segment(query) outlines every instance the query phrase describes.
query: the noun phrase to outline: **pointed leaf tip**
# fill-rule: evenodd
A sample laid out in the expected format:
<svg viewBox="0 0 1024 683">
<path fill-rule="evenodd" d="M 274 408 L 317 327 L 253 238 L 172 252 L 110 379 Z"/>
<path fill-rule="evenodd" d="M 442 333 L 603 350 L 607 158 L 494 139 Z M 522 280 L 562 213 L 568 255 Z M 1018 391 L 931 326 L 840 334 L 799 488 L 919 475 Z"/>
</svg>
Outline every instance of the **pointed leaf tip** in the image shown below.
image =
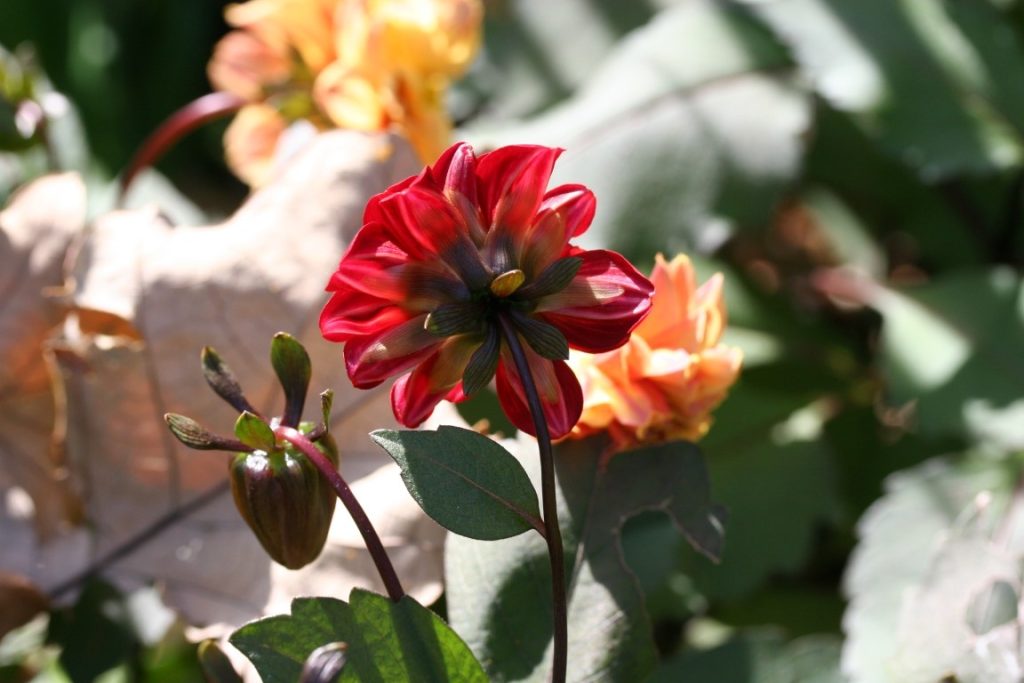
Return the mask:
<svg viewBox="0 0 1024 683">
<path fill-rule="evenodd" d="M 254 449 L 270 452 L 276 449 L 276 439 L 270 427 L 263 419 L 248 411 L 243 411 L 236 422 L 235 427 L 235 435 L 241 442 Z"/>
<path fill-rule="evenodd" d="M 325 431 L 330 432 L 330 416 L 333 404 L 334 391 L 330 389 L 328 389 L 320 393 L 322 418 Z"/>
<path fill-rule="evenodd" d="M 274 335 L 271 347 L 271 363 L 285 393 L 285 407 L 282 424 L 292 427 L 297 426 L 301 418 L 312 372 L 310 357 L 300 342 L 289 333 L 279 332 Z"/>
<path fill-rule="evenodd" d="M 195 421 L 183 415 L 172 413 L 166 413 L 164 418 L 171 432 L 183 445 L 196 450 L 220 450 L 236 452 L 250 450 L 247 444 L 210 433 Z"/>
<path fill-rule="evenodd" d="M 201 353 L 201 360 L 205 379 L 214 392 L 233 407 L 240 412 L 247 411 L 257 415 L 258 412 L 248 401 L 244 396 L 241 387 L 230 368 L 223 360 L 213 347 L 205 346 Z"/>
</svg>

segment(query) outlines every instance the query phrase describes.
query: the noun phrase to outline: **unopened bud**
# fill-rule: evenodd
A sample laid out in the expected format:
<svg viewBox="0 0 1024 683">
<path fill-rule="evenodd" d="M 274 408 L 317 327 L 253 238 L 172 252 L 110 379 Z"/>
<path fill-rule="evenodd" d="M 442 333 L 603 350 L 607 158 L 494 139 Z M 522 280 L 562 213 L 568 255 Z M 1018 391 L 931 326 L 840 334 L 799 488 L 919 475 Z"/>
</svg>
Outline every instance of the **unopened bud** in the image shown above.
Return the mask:
<svg viewBox="0 0 1024 683">
<path fill-rule="evenodd" d="M 229 464 L 232 491 L 237 508 L 268 554 L 277 562 L 290 569 L 297 569 L 315 560 L 324 547 L 336 503 L 335 493 L 314 464 L 303 454 L 288 443 L 270 450 L 259 450 L 249 453 L 238 453 Z M 330 435 L 326 434 L 314 444 L 336 467 L 338 463 L 337 449 Z M 302 431 L 307 432 L 310 425 L 304 423 Z"/>
</svg>

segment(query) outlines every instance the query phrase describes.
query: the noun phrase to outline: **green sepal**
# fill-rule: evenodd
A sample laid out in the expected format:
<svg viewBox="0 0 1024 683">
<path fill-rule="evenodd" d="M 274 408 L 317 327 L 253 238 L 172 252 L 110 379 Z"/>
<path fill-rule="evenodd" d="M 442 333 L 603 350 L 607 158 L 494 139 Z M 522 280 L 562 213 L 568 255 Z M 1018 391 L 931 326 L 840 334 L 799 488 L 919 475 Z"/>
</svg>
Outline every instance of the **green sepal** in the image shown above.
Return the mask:
<svg viewBox="0 0 1024 683">
<path fill-rule="evenodd" d="M 285 393 L 285 408 L 281 423 L 286 426 L 295 427 L 301 418 L 312 372 L 310 357 L 302 345 L 292 336 L 284 332 L 279 332 L 274 335 L 271 347 L 271 363 Z"/>
<path fill-rule="evenodd" d="M 557 260 L 551 264 L 534 280 L 519 291 L 520 296 L 529 299 L 533 299 L 557 293 L 566 288 L 576 276 L 584 262 L 578 257 L 565 257 Z"/>
<path fill-rule="evenodd" d="M 425 329 L 433 335 L 441 337 L 478 332 L 483 329 L 484 321 L 483 310 L 477 302 L 459 302 L 441 305 L 428 315 L 424 324 Z"/>
<path fill-rule="evenodd" d="M 210 433 L 195 421 L 183 415 L 172 413 L 166 413 L 164 418 L 171 432 L 183 445 L 196 450 L 209 450 L 242 451 L 248 450 L 248 446 L 240 441 L 223 437 Z"/>
<path fill-rule="evenodd" d="M 275 435 L 270 427 L 263 419 L 248 411 L 243 411 L 236 422 L 234 432 L 237 438 L 243 443 L 253 449 L 269 452 L 276 450 L 277 446 Z"/>
<path fill-rule="evenodd" d="M 254 414 L 260 413 L 253 407 L 244 396 L 240 385 L 229 367 L 212 347 L 206 346 L 201 353 L 201 360 L 204 377 L 214 392 L 233 407 L 240 412 L 247 411 Z"/>
<path fill-rule="evenodd" d="M 333 402 L 334 394 L 333 390 L 327 389 L 320 394 L 322 418 L 322 422 L 325 432 L 330 432 L 330 419 Z"/>
<path fill-rule="evenodd" d="M 482 345 L 474 351 L 463 372 L 463 392 L 466 397 L 471 396 L 486 386 L 494 376 L 498 365 L 500 348 L 500 334 L 496 326 L 491 325 L 488 330 L 487 335 Z"/>
<path fill-rule="evenodd" d="M 563 333 L 556 327 L 531 316 L 516 312 L 512 312 L 511 317 L 516 328 L 532 349 L 541 356 L 550 360 L 567 360 L 569 356 L 569 345 Z"/>
</svg>

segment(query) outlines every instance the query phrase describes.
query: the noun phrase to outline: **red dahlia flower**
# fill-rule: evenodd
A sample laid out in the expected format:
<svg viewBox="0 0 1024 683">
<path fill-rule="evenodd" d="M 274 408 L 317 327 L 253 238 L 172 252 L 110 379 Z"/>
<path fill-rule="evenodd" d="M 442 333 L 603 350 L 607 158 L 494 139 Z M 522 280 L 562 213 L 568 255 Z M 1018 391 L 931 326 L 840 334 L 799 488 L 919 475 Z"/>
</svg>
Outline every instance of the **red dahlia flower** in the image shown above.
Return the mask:
<svg viewBox="0 0 1024 683">
<path fill-rule="evenodd" d="M 458 144 L 448 149 L 433 166 L 373 197 L 366 208 L 363 224 L 326 288 L 333 293 L 320 318 L 321 332 L 329 340 L 343 342 L 347 372 L 355 387 L 370 388 L 395 375 L 403 375 L 392 388 L 392 404 L 397 420 L 410 427 L 422 423 L 442 399 L 458 401 L 484 387 L 497 372 L 497 391 L 503 408 L 517 428 L 534 433 L 523 384 L 502 334 L 502 319 L 522 340 L 553 439 L 570 432 L 582 412 L 582 394 L 578 380 L 565 362 L 570 347 L 595 354 L 620 347 L 648 311 L 654 286 L 621 255 L 612 251 L 579 249 L 568 242 L 588 229 L 595 210 L 595 196 L 582 185 L 564 185 L 545 191 L 555 161 L 562 150 L 536 146 L 508 146 L 476 157 L 470 145 Z"/>
</svg>

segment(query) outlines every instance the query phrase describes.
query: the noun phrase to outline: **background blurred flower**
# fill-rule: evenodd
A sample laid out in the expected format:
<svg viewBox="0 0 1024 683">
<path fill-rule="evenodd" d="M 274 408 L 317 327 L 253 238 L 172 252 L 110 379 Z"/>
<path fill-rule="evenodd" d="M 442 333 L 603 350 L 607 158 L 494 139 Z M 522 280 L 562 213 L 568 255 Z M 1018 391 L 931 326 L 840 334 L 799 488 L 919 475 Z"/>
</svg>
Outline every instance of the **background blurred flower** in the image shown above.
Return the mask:
<svg viewBox="0 0 1024 683">
<path fill-rule="evenodd" d="M 696 440 L 706 433 L 711 423 L 711 411 L 724 399 L 740 370 L 742 354 L 738 349 L 719 345 L 726 320 L 721 274 L 716 274 L 697 289 L 691 261 L 684 255 L 678 255 L 669 263 L 659 253 L 651 276 L 655 289 L 651 313 L 634 331 L 628 343 L 617 350 L 598 355 L 572 354 L 569 363 L 580 380 L 584 395 L 583 413 L 573 433 L 577 438 L 606 429 L 620 447 L 677 438 Z"/>
<path fill-rule="evenodd" d="M 478 50 L 482 8 L 480 0 L 255 0 L 228 8 L 226 18 L 236 29 L 219 41 L 207 71 L 214 88 L 235 94 L 250 103 L 230 126 L 226 135 L 228 164 L 239 177 L 255 187 L 265 182 L 274 167 L 278 138 L 294 121 L 307 120 L 320 130 L 336 127 L 367 131 L 394 129 L 409 140 L 424 163 L 431 163 L 448 146 L 451 124 L 443 101 L 448 84 L 464 72 Z M 246 108 L 261 106 L 259 114 L 245 114 Z"/>
</svg>

